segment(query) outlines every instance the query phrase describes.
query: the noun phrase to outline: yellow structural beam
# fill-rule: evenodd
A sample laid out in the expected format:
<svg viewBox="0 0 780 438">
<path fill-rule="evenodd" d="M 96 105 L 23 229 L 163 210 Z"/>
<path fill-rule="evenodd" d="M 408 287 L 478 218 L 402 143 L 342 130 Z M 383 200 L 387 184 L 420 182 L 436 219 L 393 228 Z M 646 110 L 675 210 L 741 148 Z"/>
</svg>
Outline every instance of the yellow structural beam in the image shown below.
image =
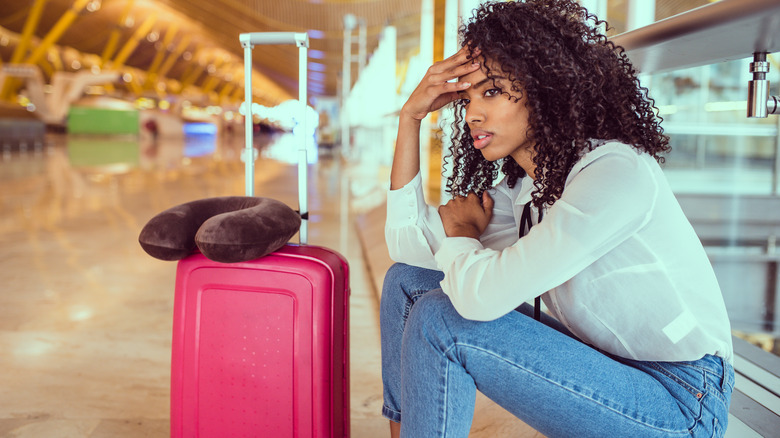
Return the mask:
<svg viewBox="0 0 780 438">
<path fill-rule="evenodd" d="M 143 93 L 143 88 L 141 85 L 140 80 L 137 75 L 133 75 L 132 79 L 129 81 L 128 85 L 133 93 L 137 96 L 141 96 Z"/>
<path fill-rule="evenodd" d="M 157 51 L 152 63 L 147 71 L 147 75 L 145 85 L 147 89 L 153 88 L 155 86 L 157 79 L 157 73 L 165 57 L 166 53 L 168 53 L 168 46 L 172 43 L 174 38 L 178 31 L 178 24 L 173 23 L 167 31 L 162 42 L 162 49 Z"/>
<path fill-rule="evenodd" d="M 107 43 L 101 55 L 101 68 L 105 65 L 114 53 L 118 45 L 121 34 L 121 29 L 125 24 L 134 4 L 134 0 L 126 0 L 125 6 L 119 19 L 119 21 L 116 26 L 111 32 Z"/>
<path fill-rule="evenodd" d="M 233 93 L 230 97 L 230 101 L 243 101 L 244 92 L 244 88 L 242 87 L 237 87 Z"/>
<path fill-rule="evenodd" d="M 63 15 L 52 28 L 33 52 L 23 63 L 36 64 L 41 58 L 52 46 L 72 24 L 90 0 L 75 0 L 72 7 L 67 11 Z"/>
<path fill-rule="evenodd" d="M 163 64 L 158 73 L 159 78 L 164 78 L 172 67 L 176 61 L 186 49 L 189 45 L 191 41 L 192 36 L 188 34 L 183 36 L 177 47 L 174 50 L 168 57 Z"/>
<path fill-rule="evenodd" d="M 10 63 L 15 64 L 21 62 L 25 55 L 28 47 L 42 15 L 43 8 L 47 0 L 35 0 L 31 8 L 18 43 L 15 48 L 13 53 L 10 59 Z M 5 82 L 0 85 L 0 97 L 7 99 L 11 97 L 12 92 L 20 82 L 12 78 L 6 78 Z"/>
<path fill-rule="evenodd" d="M 23 29 L 20 39 L 12 55 L 10 63 L 20 63 L 25 55 L 33 34 L 40 20 L 46 0 L 35 0 L 31 8 Z"/>
<path fill-rule="evenodd" d="M 226 83 L 219 93 L 218 98 L 218 102 L 223 102 L 233 88 L 235 86 L 231 83 Z"/>
<path fill-rule="evenodd" d="M 221 67 L 225 64 L 226 59 L 221 56 L 216 55 L 215 54 L 216 58 L 213 63 L 215 67 L 214 73 L 212 75 L 205 84 L 202 91 L 206 94 L 210 93 L 215 89 L 219 83 L 221 79 L 217 75 L 217 73 Z"/>
<path fill-rule="evenodd" d="M 39 65 L 44 72 L 50 77 L 54 74 L 54 69 L 51 63 L 50 63 L 44 58 L 39 61 Z"/>
<path fill-rule="evenodd" d="M 194 67 L 190 73 L 183 78 L 182 83 L 182 88 L 183 90 L 190 86 L 194 84 L 204 70 L 207 68 L 209 61 L 206 59 L 203 65 L 197 62 L 193 62 Z M 193 59 L 197 58 L 197 56 L 194 56 Z"/>
<path fill-rule="evenodd" d="M 61 57 L 59 52 L 55 47 L 49 50 L 47 58 L 52 64 L 56 71 L 60 71 L 64 70 L 64 68 Z"/>
<path fill-rule="evenodd" d="M 211 76 L 206 83 L 203 88 L 203 90 L 204 94 L 208 94 L 216 88 L 216 87 L 219 83 L 220 79 L 216 76 Z"/>
<path fill-rule="evenodd" d="M 118 53 L 115 59 L 111 63 L 112 68 L 118 70 L 123 66 L 125 62 L 135 49 L 140 41 L 142 39 L 148 34 L 157 19 L 157 14 L 155 13 L 146 18 L 142 24 L 140 25 Z"/>
<path fill-rule="evenodd" d="M 182 87 L 183 89 L 193 84 L 200 75 L 205 68 L 205 67 L 201 65 L 196 62 L 192 62 L 187 70 L 182 74 L 181 79 Z"/>
</svg>

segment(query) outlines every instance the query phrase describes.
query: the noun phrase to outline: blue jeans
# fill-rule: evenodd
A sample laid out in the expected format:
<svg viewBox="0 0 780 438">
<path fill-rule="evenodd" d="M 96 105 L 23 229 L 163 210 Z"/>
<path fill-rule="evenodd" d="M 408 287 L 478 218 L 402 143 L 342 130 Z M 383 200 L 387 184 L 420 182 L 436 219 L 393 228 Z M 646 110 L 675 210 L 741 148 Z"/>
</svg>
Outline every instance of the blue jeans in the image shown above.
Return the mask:
<svg viewBox="0 0 780 438">
<path fill-rule="evenodd" d="M 497 320 L 485 322 L 467 320 L 459 315 L 446 295 L 439 288 L 443 273 L 396 263 L 386 274 L 381 301 L 382 374 L 384 386 L 383 415 L 392 421 L 401 422 L 401 437 L 467 437 L 471 426 L 477 389 L 547 437 L 722 437 L 727 425 L 729 404 L 734 381 L 733 367 L 718 357 L 709 355 L 693 362 L 643 362 L 607 355 L 581 342 L 556 320 L 544 314 L 541 323 L 532 318 L 533 307 L 526 304 Z"/>
</svg>

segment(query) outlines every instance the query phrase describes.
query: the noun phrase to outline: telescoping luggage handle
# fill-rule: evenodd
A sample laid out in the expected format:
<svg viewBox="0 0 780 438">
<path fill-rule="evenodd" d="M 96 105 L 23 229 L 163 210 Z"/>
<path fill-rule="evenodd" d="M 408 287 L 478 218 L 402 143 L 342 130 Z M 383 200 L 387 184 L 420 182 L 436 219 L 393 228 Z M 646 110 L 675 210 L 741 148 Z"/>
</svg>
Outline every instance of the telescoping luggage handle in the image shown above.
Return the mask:
<svg viewBox="0 0 780 438">
<path fill-rule="evenodd" d="M 299 235 L 300 244 L 306 244 L 308 240 L 307 157 L 306 117 L 307 101 L 307 54 L 309 42 L 307 33 L 281 32 L 240 33 L 239 39 L 244 49 L 245 87 L 245 137 L 246 141 L 245 150 L 245 183 L 247 196 L 254 196 L 254 160 L 253 137 L 252 98 L 252 51 L 255 45 L 271 45 L 294 44 L 299 47 L 299 97 L 300 107 L 301 141 L 299 146 L 298 169 L 299 209 L 302 219 Z"/>
</svg>

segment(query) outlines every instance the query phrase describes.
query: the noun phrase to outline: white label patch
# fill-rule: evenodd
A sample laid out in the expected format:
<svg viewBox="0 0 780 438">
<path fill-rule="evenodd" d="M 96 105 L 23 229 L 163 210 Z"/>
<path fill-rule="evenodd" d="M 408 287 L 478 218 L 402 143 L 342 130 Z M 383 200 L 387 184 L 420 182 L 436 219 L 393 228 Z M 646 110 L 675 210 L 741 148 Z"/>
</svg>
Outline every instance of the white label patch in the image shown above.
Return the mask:
<svg viewBox="0 0 780 438">
<path fill-rule="evenodd" d="M 665 327 L 663 329 L 664 334 L 675 344 L 692 331 L 697 322 L 692 313 L 686 310 Z"/>
</svg>

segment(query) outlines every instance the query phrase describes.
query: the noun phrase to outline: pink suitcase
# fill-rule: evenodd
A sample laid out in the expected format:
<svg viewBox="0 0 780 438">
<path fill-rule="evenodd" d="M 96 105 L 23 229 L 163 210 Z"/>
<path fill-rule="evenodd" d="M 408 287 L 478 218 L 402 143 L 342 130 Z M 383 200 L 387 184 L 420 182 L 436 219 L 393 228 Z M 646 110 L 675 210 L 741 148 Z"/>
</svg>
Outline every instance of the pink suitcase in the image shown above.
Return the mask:
<svg viewBox="0 0 780 438">
<path fill-rule="evenodd" d="M 301 245 L 290 244 L 260 259 L 228 264 L 211 261 L 199 253 L 178 262 L 175 293 L 171 391 L 171 436 L 184 438 L 209 437 L 350 437 L 348 324 L 349 288 L 348 263 L 339 253 L 322 247 L 306 245 L 306 220 L 302 220 Z M 293 41 L 301 47 L 303 61 L 308 40 L 305 34 L 241 34 L 245 50 L 245 60 L 250 66 L 253 44 L 280 44 Z M 300 209 L 306 219 L 305 144 L 301 156 Z M 253 195 L 253 169 L 247 161 L 247 195 Z M 251 128 L 247 129 L 247 151 L 251 153 Z"/>
<path fill-rule="evenodd" d="M 226 264 L 211 261 L 198 253 L 178 262 L 174 318 L 171 402 L 171 428 L 173 437 L 349 437 L 348 265 L 338 253 L 321 247 L 289 245 L 265 257 L 247 262 Z"/>
</svg>

